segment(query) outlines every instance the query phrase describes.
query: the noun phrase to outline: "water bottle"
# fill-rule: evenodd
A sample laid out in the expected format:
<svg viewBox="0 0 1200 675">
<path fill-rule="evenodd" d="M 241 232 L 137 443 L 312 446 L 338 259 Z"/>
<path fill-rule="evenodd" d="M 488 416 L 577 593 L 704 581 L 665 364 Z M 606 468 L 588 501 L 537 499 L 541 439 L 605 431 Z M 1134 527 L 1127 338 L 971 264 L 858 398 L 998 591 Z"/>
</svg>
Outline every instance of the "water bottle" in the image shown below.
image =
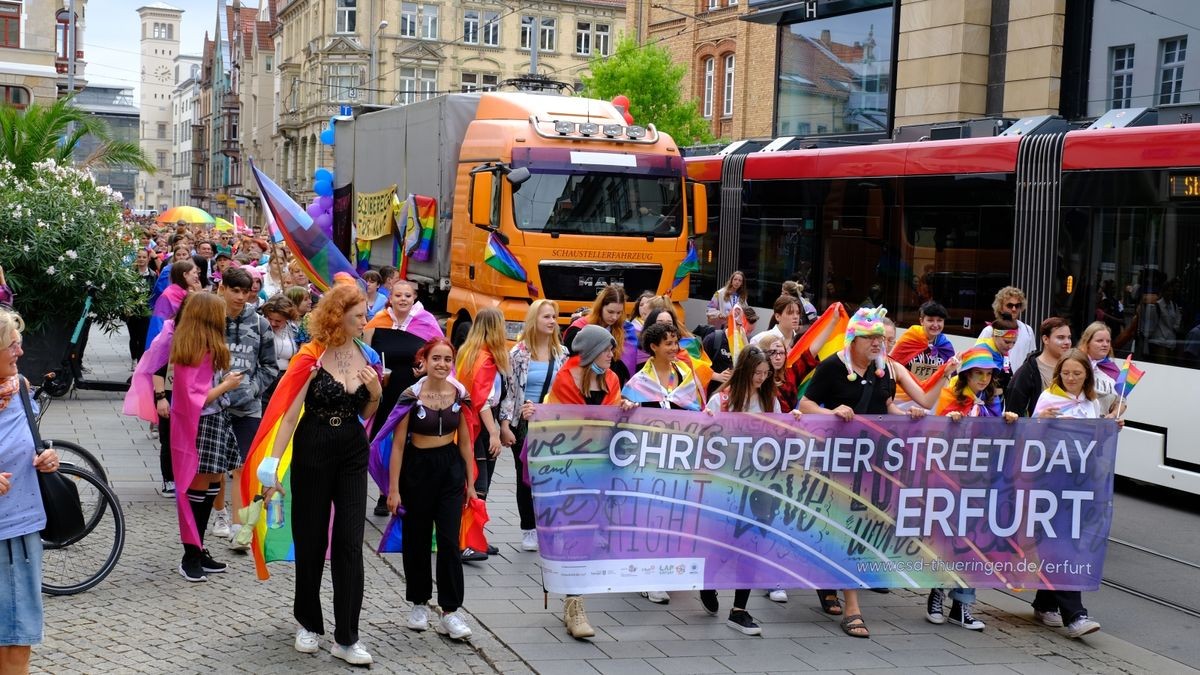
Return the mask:
<svg viewBox="0 0 1200 675">
<path fill-rule="evenodd" d="M 283 527 L 284 523 L 284 506 L 283 497 L 279 492 L 275 492 L 268 501 L 267 506 L 267 524 L 270 529 L 278 529 Z"/>
</svg>

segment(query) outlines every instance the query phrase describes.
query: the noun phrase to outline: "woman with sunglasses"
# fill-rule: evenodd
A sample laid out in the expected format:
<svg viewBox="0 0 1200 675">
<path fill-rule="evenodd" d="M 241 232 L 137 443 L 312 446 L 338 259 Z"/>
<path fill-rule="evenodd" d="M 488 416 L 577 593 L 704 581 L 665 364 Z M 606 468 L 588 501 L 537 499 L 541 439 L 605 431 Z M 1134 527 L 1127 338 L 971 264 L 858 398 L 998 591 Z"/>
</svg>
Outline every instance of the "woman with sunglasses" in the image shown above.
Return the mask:
<svg viewBox="0 0 1200 675">
<path fill-rule="evenodd" d="M 1022 290 L 1013 286 L 1008 286 L 999 290 L 995 296 L 992 307 L 996 319 L 1000 320 L 1007 314 L 1009 318 L 1017 324 L 1017 333 L 1014 345 L 1009 353 L 1009 363 L 1018 365 L 1023 364 L 1027 356 L 1038 348 L 1034 330 L 1027 324 L 1020 321 L 1020 316 L 1027 303 L 1026 296 Z M 989 339 L 993 336 L 994 328 L 990 325 L 985 327 L 979 336 L 979 340 Z"/>
</svg>

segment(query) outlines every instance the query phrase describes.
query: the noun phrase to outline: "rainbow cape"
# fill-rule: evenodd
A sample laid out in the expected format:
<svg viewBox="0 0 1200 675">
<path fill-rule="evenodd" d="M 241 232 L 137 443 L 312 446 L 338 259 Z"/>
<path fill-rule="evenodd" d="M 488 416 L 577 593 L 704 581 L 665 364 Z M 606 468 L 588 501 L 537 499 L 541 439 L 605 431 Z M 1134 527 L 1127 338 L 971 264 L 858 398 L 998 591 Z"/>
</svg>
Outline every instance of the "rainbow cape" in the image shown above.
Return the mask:
<svg viewBox="0 0 1200 675">
<path fill-rule="evenodd" d="M 637 404 L 658 403 L 666 402 L 684 410 L 699 411 L 704 407 L 703 389 L 693 371 L 680 361 L 675 362 L 681 381 L 673 388 L 669 389 L 659 381 L 652 360 L 649 360 L 642 369 L 633 374 L 622 390 L 622 397 Z"/>
<path fill-rule="evenodd" d="M 525 283 L 532 298 L 540 297 L 537 287 L 530 281 L 528 274 L 517 258 L 497 236 L 495 232 L 489 234 L 484 253 L 484 260 L 486 264 L 496 270 L 504 276 Z"/>
<path fill-rule="evenodd" d="M 969 389 L 963 392 L 968 395 L 966 401 L 959 401 L 954 392 L 954 382 L 952 381 L 941 391 L 935 410 L 937 415 L 946 415 L 952 412 L 959 412 L 968 417 L 1000 417 L 1003 413 L 1003 402 L 1000 396 L 994 396 L 990 404 L 978 396 L 971 396 Z"/>
<path fill-rule="evenodd" d="M 1078 396 L 1073 396 L 1064 390 L 1056 384 L 1052 384 L 1040 396 L 1037 402 L 1032 417 L 1037 417 L 1048 408 L 1057 406 L 1059 410 L 1059 416 L 1067 418 L 1094 418 L 1095 402 L 1089 399 L 1082 393 Z"/>
<path fill-rule="evenodd" d="M 573 355 L 564 364 L 555 376 L 544 403 L 553 404 L 586 405 L 585 400 L 571 373 L 572 369 L 580 366 L 581 358 L 577 355 Z M 621 388 L 618 377 L 612 370 L 608 368 L 603 376 L 606 394 L 601 405 L 618 405 L 621 398 Z"/>
<path fill-rule="evenodd" d="M 369 473 L 383 494 L 388 495 L 390 488 L 390 464 L 394 443 L 393 432 L 402 419 L 417 405 L 422 388 L 429 377 L 423 377 L 402 393 L 395 406 L 371 442 L 368 469 Z M 378 553 L 392 553 L 401 551 L 402 541 L 402 525 L 399 517 L 393 515 L 386 526 L 378 549 Z M 466 388 L 451 375 L 447 380 L 457 391 L 457 398 L 454 404 L 460 406 L 462 414 L 466 415 L 469 427 L 474 414 Z M 468 480 L 473 472 L 468 470 Z M 476 417 L 475 424 L 479 425 Z"/>
<path fill-rule="evenodd" d="M 1129 395 L 1145 373 L 1132 362 L 1132 357 L 1130 354 L 1122 364 L 1115 382 L 1115 389 L 1122 400 Z"/>
<path fill-rule="evenodd" d="M 695 373 L 695 377 L 700 381 L 701 387 L 706 388 L 711 380 L 713 375 L 711 359 L 707 355 L 702 345 L 702 340 L 695 336 L 681 336 L 679 340 L 680 351 L 677 356 L 678 359 L 687 363 L 689 368 Z"/>
<path fill-rule="evenodd" d="M 932 345 L 929 344 L 925 331 L 920 325 L 913 325 L 899 338 L 889 354 L 889 358 L 904 367 L 918 355 L 928 349 L 935 355 L 943 359 L 944 363 L 926 379 L 922 380 L 914 376 L 914 378 L 924 391 L 929 392 L 939 384 L 949 365 L 948 360 L 956 355 L 952 342 L 943 334 L 939 334 Z M 896 392 L 897 402 L 912 400 L 899 387 Z M 998 356 L 998 350 L 988 347 L 989 351 Z"/>
<path fill-rule="evenodd" d="M 390 306 L 379 312 L 366 324 L 365 328 L 402 330 L 412 334 L 424 341 L 445 336 L 434 315 L 424 309 L 423 305 L 418 301 L 413 305 L 403 323 L 396 321 L 394 312 Z"/>
<path fill-rule="evenodd" d="M 335 274 L 344 273 L 357 281 L 358 275 L 355 267 L 314 222 L 312 218 L 283 190 L 277 185 L 250 160 L 251 169 L 258 184 L 265 208 L 271 215 L 288 247 L 299 262 L 309 280 L 323 293 L 333 286 Z"/>
<path fill-rule="evenodd" d="M 283 417 L 294 401 L 306 387 L 316 369 L 320 367 L 325 346 L 315 343 L 305 343 L 291 360 L 264 413 L 243 468 L 241 483 L 241 506 L 248 506 L 255 495 L 259 495 L 263 488 L 257 477 L 257 469 L 262 460 L 271 454 Z M 266 563 L 284 560 L 294 560 L 294 546 L 291 530 L 291 507 L 290 470 L 293 450 L 292 439 L 289 439 L 280 459 L 281 476 L 280 485 L 283 489 L 284 527 L 268 529 L 265 517 L 255 524 L 252 549 L 258 578 L 263 581 L 270 578 Z M 369 364 L 378 374 L 381 370 L 380 359 L 373 349 L 356 339 L 355 341 Z M 172 425 L 172 442 L 174 445 L 174 425 Z M 301 407 L 301 419 L 305 412 Z"/>
<path fill-rule="evenodd" d="M 168 363 L 174 332 L 174 319 L 169 319 L 164 322 L 161 330 L 149 345 L 143 356 L 138 362 L 130 382 L 130 387 L 123 402 L 123 411 L 125 415 L 135 416 L 147 422 L 156 424 L 159 420 L 154 397 L 153 374 Z"/>
<path fill-rule="evenodd" d="M 1120 377 L 1120 373 L 1125 369 L 1126 364 L 1119 365 L 1107 356 L 1099 361 L 1092 362 L 1093 368 L 1107 375 L 1115 381 Z M 1127 361 L 1131 366 L 1131 355 L 1127 357 Z"/>
<path fill-rule="evenodd" d="M 835 302 L 826 309 L 823 313 L 796 342 L 789 351 L 785 364 L 791 370 L 804 361 L 804 354 L 809 352 L 810 358 L 814 355 L 817 363 L 842 350 L 845 342 L 844 336 L 850 317 L 841 303 Z M 797 385 L 797 401 L 802 398 L 811 380 L 813 372 L 810 368 Z"/>
<path fill-rule="evenodd" d="M 668 292 L 672 291 L 691 273 L 699 269 L 699 261 L 698 254 L 693 241 L 689 237 L 687 247 L 687 252 L 685 257 L 680 263 L 676 269 L 672 283 Z"/>
</svg>

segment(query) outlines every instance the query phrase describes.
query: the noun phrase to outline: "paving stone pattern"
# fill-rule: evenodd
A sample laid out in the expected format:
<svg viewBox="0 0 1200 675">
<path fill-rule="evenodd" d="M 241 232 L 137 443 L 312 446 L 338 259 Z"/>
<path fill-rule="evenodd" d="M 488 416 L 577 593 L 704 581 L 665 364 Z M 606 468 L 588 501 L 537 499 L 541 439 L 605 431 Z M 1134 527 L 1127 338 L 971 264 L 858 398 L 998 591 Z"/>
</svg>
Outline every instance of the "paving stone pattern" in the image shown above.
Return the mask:
<svg viewBox="0 0 1200 675">
<path fill-rule="evenodd" d="M 367 516 L 366 587 L 360 634 L 376 661 L 372 671 L 403 673 L 684 674 L 725 673 L 872 672 L 983 674 L 999 673 L 1137 673 L 1154 671 L 1136 648 L 1110 635 L 1101 640 L 1074 640 L 1032 624 L 1030 614 L 997 592 L 981 591 L 975 614 L 989 626 L 981 633 L 925 622 L 923 593 L 861 594 L 872 640 L 844 637 L 835 618 L 822 614 L 811 591 L 792 591 L 790 603 L 779 606 L 756 592 L 748 608 L 763 627 L 763 637 L 746 637 L 724 625 L 732 593 L 721 592 L 722 612 L 715 618 L 704 613 L 695 593 L 675 592 L 669 605 L 655 605 L 634 594 L 589 596 L 585 606 L 598 635 L 590 641 L 574 641 L 563 630 L 560 597 L 551 597 L 545 608 L 537 554 L 520 551 L 511 456 L 504 454 L 491 492 L 489 534 L 502 552 L 485 562 L 467 565 L 465 609 L 476 635 L 469 644 L 453 642 L 430 631 L 418 634 L 402 627 L 410 606 L 404 601 L 400 556 L 373 553 L 384 519 Z M 123 503 L 128 525 L 127 545 L 118 567 L 105 582 L 82 595 L 46 598 L 46 642 L 33 653 L 34 672 L 266 673 L 355 672 L 327 653 L 332 637 L 331 586 L 325 574 L 326 635 L 319 655 L 301 655 L 292 649 L 294 623 L 291 617 L 292 570 L 288 564 L 273 564 L 271 581 L 257 582 L 250 559 L 209 541 L 215 557 L 231 564 L 227 575 L 211 575 L 209 583 L 187 584 L 175 570 L 180 555 L 172 501 L 158 497 L 158 448 L 139 421 L 121 415 L 118 395 L 81 391 L 77 398 L 54 401 L 43 422 L 44 436 L 75 441 L 98 452 Z M 129 374 L 123 334 L 106 335 L 93 330 L 86 364 L 98 378 L 123 379 Z"/>
</svg>

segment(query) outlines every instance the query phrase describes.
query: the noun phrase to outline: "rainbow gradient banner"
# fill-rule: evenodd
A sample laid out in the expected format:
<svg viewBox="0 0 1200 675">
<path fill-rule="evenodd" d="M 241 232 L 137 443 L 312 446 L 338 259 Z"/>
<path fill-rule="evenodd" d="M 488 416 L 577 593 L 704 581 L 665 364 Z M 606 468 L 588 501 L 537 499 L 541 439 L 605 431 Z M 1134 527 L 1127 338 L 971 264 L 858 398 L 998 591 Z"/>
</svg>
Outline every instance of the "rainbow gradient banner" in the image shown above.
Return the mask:
<svg viewBox="0 0 1200 675">
<path fill-rule="evenodd" d="M 965 419 L 858 416 L 851 423 L 826 415 L 723 414 L 637 408 L 624 413 L 617 407 L 540 405 L 528 429 L 529 466 L 545 585 L 549 591 L 575 594 L 656 590 L 813 588 L 952 587 L 1094 590 L 1099 587 L 1112 512 L 1113 473 L 1118 429 L 1112 420 Z"/>
</svg>

